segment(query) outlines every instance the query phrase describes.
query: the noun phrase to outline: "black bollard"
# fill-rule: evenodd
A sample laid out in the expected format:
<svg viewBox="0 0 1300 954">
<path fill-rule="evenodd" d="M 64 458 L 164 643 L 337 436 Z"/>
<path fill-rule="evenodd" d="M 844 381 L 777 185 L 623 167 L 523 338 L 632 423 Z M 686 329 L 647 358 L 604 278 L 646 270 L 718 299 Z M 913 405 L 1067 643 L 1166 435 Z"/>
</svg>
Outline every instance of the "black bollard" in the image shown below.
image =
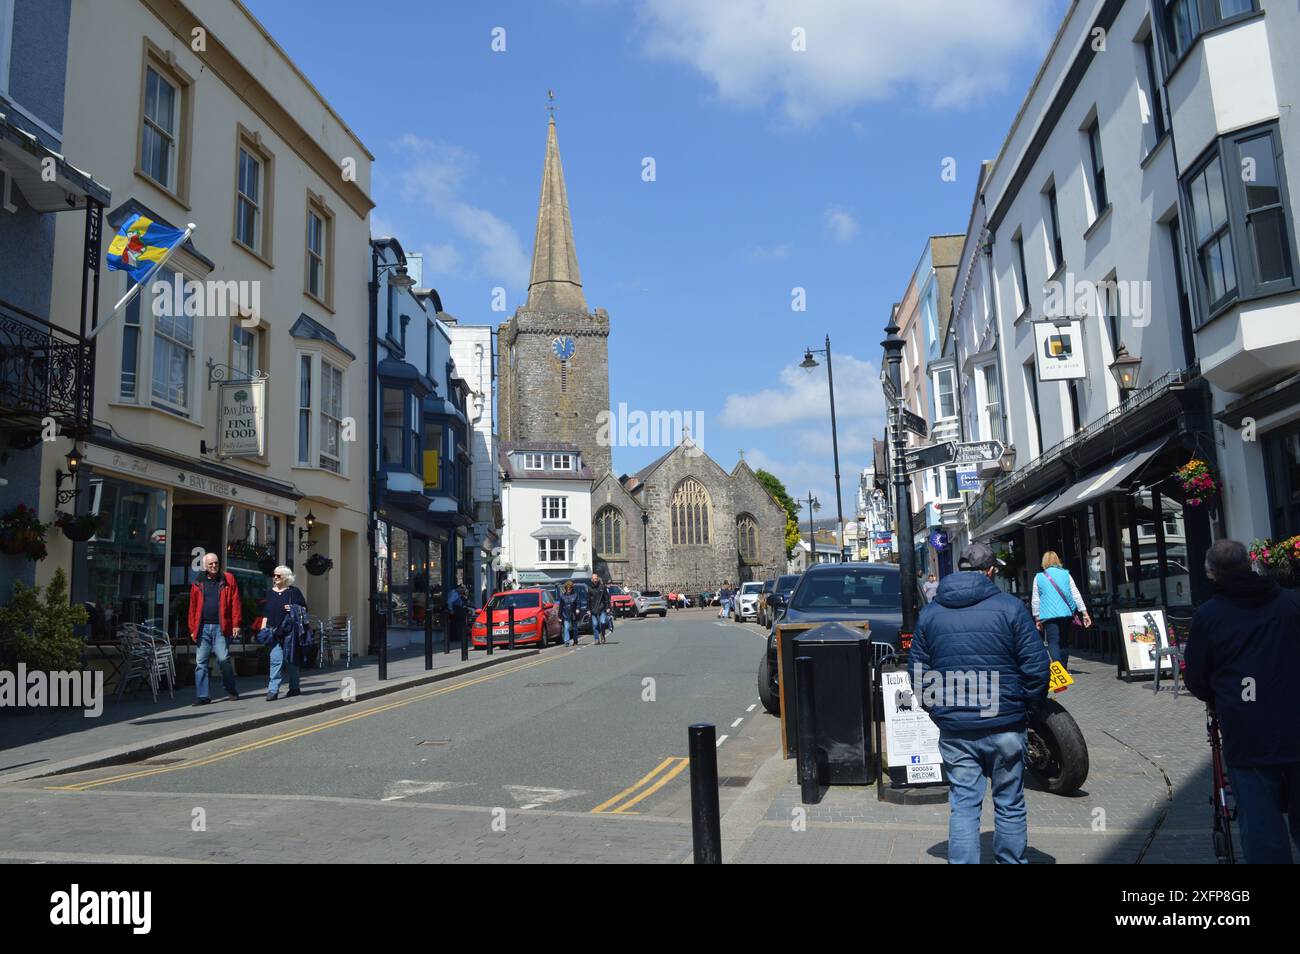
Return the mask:
<svg viewBox="0 0 1300 954">
<path fill-rule="evenodd" d="M 721 864 L 720 814 L 718 788 L 717 754 L 714 724 L 697 723 L 689 726 L 688 740 L 694 860 L 695 864 Z"/>
<path fill-rule="evenodd" d="M 813 660 L 809 657 L 801 656 L 795 659 L 797 711 L 797 763 L 801 789 L 801 800 L 803 804 L 817 804 L 820 800 L 820 784 L 817 755 L 814 698 Z"/>
<path fill-rule="evenodd" d="M 489 611 L 488 616 L 487 625 L 485 631 L 485 636 L 487 655 L 493 655 L 494 626 L 494 622 L 492 618 L 493 614 Z"/>
<path fill-rule="evenodd" d="M 471 625 L 470 618 L 467 614 L 463 623 L 456 626 L 460 631 L 458 634 L 461 646 L 461 657 L 462 661 L 467 661 L 469 657 L 469 648 L 471 633 Z M 485 616 L 488 617 L 485 631 L 490 635 L 490 611 L 485 608 Z M 450 634 L 450 626 L 448 631 Z"/>
<path fill-rule="evenodd" d="M 432 616 L 426 599 L 425 611 L 424 642 L 425 670 L 431 670 L 433 667 L 433 649 L 432 626 Z"/>
<path fill-rule="evenodd" d="M 512 651 L 516 649 L 515 640 L 515 608 L 512 603 L 508 608 L 508 648 Z"/>
</svg>

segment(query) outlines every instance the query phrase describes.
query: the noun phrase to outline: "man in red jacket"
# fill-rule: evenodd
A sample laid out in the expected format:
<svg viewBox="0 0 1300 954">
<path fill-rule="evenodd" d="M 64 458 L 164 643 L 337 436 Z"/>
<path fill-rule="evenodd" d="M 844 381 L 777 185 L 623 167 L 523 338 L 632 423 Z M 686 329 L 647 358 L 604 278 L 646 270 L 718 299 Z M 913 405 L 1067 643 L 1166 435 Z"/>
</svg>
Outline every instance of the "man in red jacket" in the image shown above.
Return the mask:
<svg viewBox="0 0 1300 954">
<path fill-rule="evenodd" d="M 191 585 L 188 620 L 191 639 L 198 644 L 196 659 L 196 706 L 210 704 L 208 659 L 215 651 L 228 699 L 238 699 L 237 685 L 226 639 L 239 636 L 241 621 L 241 604 L 237 582 L 232 573 L 220 571 L 219 559 L 215 553 L 206 553 L 203 559 L 204 570 Z"/>
</svg>

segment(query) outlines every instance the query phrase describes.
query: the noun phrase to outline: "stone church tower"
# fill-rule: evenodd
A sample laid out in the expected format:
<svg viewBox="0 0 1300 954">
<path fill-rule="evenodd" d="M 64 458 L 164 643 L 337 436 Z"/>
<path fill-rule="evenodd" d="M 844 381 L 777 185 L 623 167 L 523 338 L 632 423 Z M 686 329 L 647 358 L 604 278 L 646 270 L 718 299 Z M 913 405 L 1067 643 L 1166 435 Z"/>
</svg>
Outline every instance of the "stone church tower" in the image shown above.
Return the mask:
<svg viewBox="0 0 1300 954">
<path fill-rule="evenodd" d="M 549 120 L 533 259 L 527 300 L 499 330 L 499 428 L 502 442 L 553 441 L 575 444 L 581 449 L 584 463 L 599 477 L 612 471 L 611 447 L 597 440 L 602 421 L 609 411 L 608 316 L 603 308 L 589 313 L 582 288 L 554 116 Z"/>
</svg>

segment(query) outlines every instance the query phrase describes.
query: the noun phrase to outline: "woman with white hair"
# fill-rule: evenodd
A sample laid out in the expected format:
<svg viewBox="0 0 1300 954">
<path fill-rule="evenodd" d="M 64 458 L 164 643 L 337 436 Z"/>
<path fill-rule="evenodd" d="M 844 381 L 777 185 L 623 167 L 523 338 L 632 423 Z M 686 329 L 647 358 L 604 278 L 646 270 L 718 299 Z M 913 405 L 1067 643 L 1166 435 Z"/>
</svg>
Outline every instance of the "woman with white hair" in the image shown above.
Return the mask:
<svg viewBox="0 0 1300 954">
<path fill-rule="evenodd" d="M 294 575 L 288 567 L 282 565 L 275 568 L 272 575 L 272 585 L 264 602 L 264 627 L 270 630 L 270 677 L 266 698 L 268 702 L 277 700 L 283 675 L 287 675 L 289 686 L 288 697 L 300 695 L 299 668 L 301 649 L 297 644 L 286 645 L 286 641 L 281 633 L 291 605 L 299 605 L 306 612 L 307 604 L 301 591 L 294 584 Z"/>
</svg>

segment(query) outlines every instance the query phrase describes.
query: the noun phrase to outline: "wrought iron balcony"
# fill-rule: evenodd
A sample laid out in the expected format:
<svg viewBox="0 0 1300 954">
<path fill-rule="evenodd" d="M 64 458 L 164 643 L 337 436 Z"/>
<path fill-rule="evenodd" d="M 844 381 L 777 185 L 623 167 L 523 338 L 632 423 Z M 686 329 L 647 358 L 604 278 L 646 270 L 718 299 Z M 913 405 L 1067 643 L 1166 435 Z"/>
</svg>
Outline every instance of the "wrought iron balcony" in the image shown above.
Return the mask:
<svg viewBox="0 0 1300 954">
<path fill-rule="evenodd" d="M 0 426 L 39 427 L 43 418 L 53 418 L 63 432 L 80 432 L 89 424 L 92 407 L 91 383 L 93 363 L 93 345 L 74 332 L 57 326 L 29 312 L 0 300 Z"/>
</svg>

